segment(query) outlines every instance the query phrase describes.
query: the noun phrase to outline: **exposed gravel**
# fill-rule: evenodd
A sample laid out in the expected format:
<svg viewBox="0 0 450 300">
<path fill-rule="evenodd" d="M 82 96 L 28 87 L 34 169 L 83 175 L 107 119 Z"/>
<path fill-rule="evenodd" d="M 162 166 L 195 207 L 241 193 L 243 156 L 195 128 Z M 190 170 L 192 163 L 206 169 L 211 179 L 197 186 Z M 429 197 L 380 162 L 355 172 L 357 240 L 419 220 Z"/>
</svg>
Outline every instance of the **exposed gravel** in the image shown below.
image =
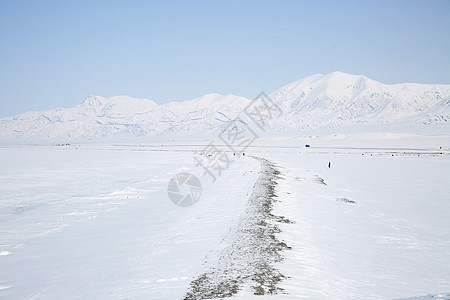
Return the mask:
<svg viewBox="0 0 450 300">
<path fill-rule="evenodd" d="M 256 295 L 283 293 L 283 289 L 279 287 L 279 283 L 287 277 L 273 266 L 284 259 L 281 251 L 292 249 L 277 238 L 277 234 L 282 231 L 278 228 L 278 223 L 293 223 L 288 219 L 272 214 L 273 203 L 278 202 L 276 192 L 277 180 L 281 179 L 281 173 L 275 165 L 266 159 L 257 158 L 261 164 L 261 170 L 247 204 L 246 210 L 240 218 L 237 226 L 233 227 L 224 242 L 228 245 L 220 253 L 218 258 L 212 263 L 206 260 L 209 270 L 199 276 L 191 282 L 190 287 L 184 299 L 202 299 L 223 298 L 235 295 L 244 287 L 249 288 Z"/>
</svg>

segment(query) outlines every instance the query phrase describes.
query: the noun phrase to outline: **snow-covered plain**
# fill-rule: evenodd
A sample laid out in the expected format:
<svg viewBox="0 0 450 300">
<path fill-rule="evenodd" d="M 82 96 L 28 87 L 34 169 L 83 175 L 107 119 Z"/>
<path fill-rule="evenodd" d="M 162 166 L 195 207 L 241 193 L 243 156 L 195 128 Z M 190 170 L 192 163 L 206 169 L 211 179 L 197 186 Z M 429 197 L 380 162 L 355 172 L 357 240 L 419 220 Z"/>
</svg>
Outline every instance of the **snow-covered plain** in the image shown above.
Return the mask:
<svg viewBox="0 0 450 300">
<path fill-rule="evenodd" d="M 400 136 L 413 145 L 412 150 L 398 149 L 386 150 L 392 140 L 399 141 L 399 136 L 386 136 L 378 134 L 333 136 L 335 135 L 268 138 L 259 140 L 247 152 L 245 157 L 232 157 L 233 163 L 214 183 L 194 161 L 205 142 L 181 142 L 170 144 L 124 145 L 88 144 L 65 146 L 2 146 L 0 152 L 0 299 L 182 299 L 189 290 L 191 282 L 207 271 L 217 267 L 217 258 L 229 245 L 228 235 L 238 226 L 245 212 L 260 170 L 260 162 L 250 156 L 262 157 L 273 163 L 280 172 L 275 188 L 276 200 L 272 213 L 293 221 L 277 225 L 282 230 L 275 236 L 291 248 L 281 251 L 284 259 L 273 266 L 287 277 L 278 284 L 285 292 L 267 297 L 287 299 L 392 299 L 450 292 L 450 158 L 448 149 L 439 149 L 436 145 L 450 145 L 449 140 L 444 134 L 421 139 L 412 135 Z M 183 208 L 174 205 L 167 196 L 167 183 L 178 172 L 191 172 L 201 180 L 203 188 L 200 201 L 191 207 Z M 253 295 L 247 281 L 234 296 L 243 299 L 266 297 Z M 329 149 L 337 141 L 348 148 Z M 311 148 L 304 148 L 305 141 L 313 142 Z M 431 138 L 436 144 L 428 147 Z"/>
<path fill-rule="evenodd" d="M 292 277 L 281 285 L 286 287 L 286 291 L 312 299 L 389 299 L 444 291 L 448 291 L 450 284 L 450 197 L 449 158 L 429 157 L 395 156 L 380 154 L 373 155 L 349 154 L 334 155 L 303 153 L 299 154 L 267 154 L 268 158 L 282 166 L 285 171 L 284 179 L 279 182 L 278 192 L 284 203 L 277 206 L 275 213 L 296 221 L 295 225 L 284 225 L 280 234 L 293 251 L 287 251 L 285 263 L 280 266 L 281 271 Z M 331 169 L 326 165 L 331 161 Z"/>
<path fill-rule="evenodd" d="M 245 204 L 246 193 L 250 190 L 259 168 L 259 163 L 251 159 L 235 161 L 225 175 L 213 184 L 195 164 L 192 153 L 100 150 L 50 147 L 1 148 L 0 203 L 0 299 L 180 299 L 185 294 L 190 281 L 197 271 L 201 271 L 201 262 L 208 253 L 216 248 Z M 202 179 L 203 189 L 201 201 L 192 207 L 182 208 L 174 205 L 167 196 L 167 186 L 171 177 L 182 171 L 192 172 Z"/>
</svg>

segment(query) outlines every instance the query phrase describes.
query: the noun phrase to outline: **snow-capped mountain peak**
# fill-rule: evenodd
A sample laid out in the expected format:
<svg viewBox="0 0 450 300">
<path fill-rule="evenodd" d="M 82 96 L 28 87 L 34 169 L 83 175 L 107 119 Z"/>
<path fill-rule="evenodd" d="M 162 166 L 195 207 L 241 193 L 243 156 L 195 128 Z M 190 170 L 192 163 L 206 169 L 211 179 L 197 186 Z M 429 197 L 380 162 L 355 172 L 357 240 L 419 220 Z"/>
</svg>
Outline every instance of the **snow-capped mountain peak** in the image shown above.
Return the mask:
<svg viewBox="0 0 450 300">
<path fill-rule="evenodd" d="M 370 123 L 374 122 L 389 123 L 408 120 L 417 122 L 432 123 L 449 120 L 449 113 L 447 101 L 450 97 L 450 85 L 407 84 L 387 85 L 373 80 L 362 75 L 353 75 L 340 72 L 334 72 L 327 75 L 317 74 L 289 84 L 273 92 L 270 97 L 279 104 L 284 112 L 288 114 L 289 124 L 276 120 L 278 127 L 304 127 L 313 128 L 317 127 L 346 125 L 354 123 Z M 438 116 L 425 114 L 438 109 L 442 114 Z"/>
<path fill-rule="evenodd" d="M 42 112 L 29 112 L 12 117 L 0 119 L 0 141 L 11 142 L 86 140 L 131 138 L 159 134 L 189 134 L 212 133 L 224 128 L 243 111 L 253 101 L 246 98 L 229 94 L 225 95 L 211 93 L 191 100 L 160 105 L 151 100 L 134 98 L 127 96 L 116 96 L 107 98 L 99 96 L 89 96 L 77 106 L 67 109 L 60 108 Z M 398 123 L 403 122 L 428 124 L 437 123 L 446 123 L 450 118 L 450 85 L 406 84 L 386 85 L 361 75 L 353 75 L 340 72 L 334 72 L 326 75 L 316 74 L 288 84 L 268 96 L 283 110 L 283 117 L 266 121 L 267 130 L 275 130 L 291 128 L 314 128 L 356 124 Z"/>
</svg>

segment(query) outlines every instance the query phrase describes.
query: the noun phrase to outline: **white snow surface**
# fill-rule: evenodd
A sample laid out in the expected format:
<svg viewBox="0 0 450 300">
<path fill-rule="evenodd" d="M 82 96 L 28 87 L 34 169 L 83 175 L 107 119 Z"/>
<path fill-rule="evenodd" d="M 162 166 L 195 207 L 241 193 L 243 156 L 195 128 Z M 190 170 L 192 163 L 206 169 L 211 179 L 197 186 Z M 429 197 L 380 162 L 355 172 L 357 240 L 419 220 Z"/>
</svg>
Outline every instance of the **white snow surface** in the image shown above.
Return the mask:
<svg viewBox="0 0 450 300">
<path fill-rule="evenodd" d="M 224 128 L 239 115 L 246 123 L 251 121 L 241 112 L 253 101 L 246 98 L 233 95 L 208 94 L 196 99 L 159 105 L 150 100 L 119 96 L 107 98 L 92 95 L 75 107 L 66 109 L 61 108 L 40 112 L 30 112 L 7 118 L 0 119 L 0 142 L 9 143 L 26 143 L 90 141 L 127 141 L 137 138 L 146 138 L 154 136 L 170 136 L 203 135 L 216 132 Z M 335 127 L 353 124 L 448 124 L 450 117 L 450 85 L 404 83 L 406 84 L 387 85 L 377 82 L 361 75 L 354 75 L 338 72 L 334 72 L 327 75 L 317 74 L 289 84 L 268 95 L 282 110 L 282 116 L 268 121 L 265 125 L 267 131 L 313 128 Z"/>
<path fill-rule="evenodd" d="M 216 249 L 245 204 L 246 194 L 251 188 L 259 169 L 259 163 L 251 159 L 233 162 L 225 176 L 214 183 L 207 177 L 203 176 L 203 170 L 195 167 L 192 152 L 187 153 L 97 149 L 53 148 L 41 148 L 1 149 L 0 202 L 0 252 L 5 255 L 0 257 L 0 299 L 181 299 L 186 292 L 190 281 L 201 270 L 203 258 Z M 182 208 L 175 205 L 168 199 L 167 188 L 170 178 L 180 172 L 191 172 L 201 179 L 203 188 L 201 201 L 192 207 Z"/>
<path fill-rule="evenodd" d="M 286 259 L 279 267 L 281 272 L 291 277 L 280 285 L 294 298 L 319 299 L 391 299 L 444 291 L 448 291 L 450 286 L 450 217 L 450 179 L 447 171 L 450 167 L 450 159 L 444 158 L 406 156 L 346 154 L 334 155 L 323 153 L 270 154 L 265 156 L 283 167 L 286 176 L 279 182 L 278 193 L 284 203 L 276 206 L 275 213 L 296 221 L 295 225 L 288 224 L 281 226 L 281 238 L 294 249 L 285 253 Z"/>
<path fill-rule="evenodd" d="M 438 151 L 427 149 L 423 140 L 422 150 L 351 148 L 307 148 L 295 138 L 274 138 L 264 140 L 247 151 L 246 156 L 237 157 L 214 183 L 194 161 L 202 150 L 201 143 L 129 145 L 121 144 L 90 144 L 63 146 L 1 146 L 0 154 L 0 299 L 183 299 L 192 280 L 214 267 L 214 259 L 226 246 L 230 230 L 239 224 L 260 169 L 259 163 L 251 155 L 265 158 L 275 164 L 281 173 L 275 188 L 277 199 L 273 209 L 275 215 L 287 218 L 296 223 L 279 225 L 281 232 L 275 235 L 293 249 L 281 251 L 284 259 L 274 266 L 286 277 L 279 285 L 286 293 L 266 297 L 277 299 L 393 299 L 413 297 L 420 299 L 445 298 L 450 288 L 450 205 L 449 149 Z M 167 197 L 167 185 L 171 177 L 180 172 L 192 172 L 202 181 L 203 191 L 200 201 L 188 208 L 176 207 Z M 242 286 L 236 299 L 259 299 L 267 296 L 252 296 L 250 286 Z"/>
</svg>

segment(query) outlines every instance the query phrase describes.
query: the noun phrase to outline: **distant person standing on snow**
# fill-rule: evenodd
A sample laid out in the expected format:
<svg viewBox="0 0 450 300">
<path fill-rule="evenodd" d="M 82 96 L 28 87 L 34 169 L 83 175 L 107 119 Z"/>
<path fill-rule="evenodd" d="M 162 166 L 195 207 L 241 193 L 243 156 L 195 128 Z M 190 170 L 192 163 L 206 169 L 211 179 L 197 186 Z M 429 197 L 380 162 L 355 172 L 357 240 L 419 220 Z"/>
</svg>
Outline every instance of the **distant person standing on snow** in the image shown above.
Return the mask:
<svg viewBox="0 0 450 300">
<path fill-rule="evenodd" d="M 331 162 L 328 163 L 328 168 L 331 168 Z"/>
</svg>

